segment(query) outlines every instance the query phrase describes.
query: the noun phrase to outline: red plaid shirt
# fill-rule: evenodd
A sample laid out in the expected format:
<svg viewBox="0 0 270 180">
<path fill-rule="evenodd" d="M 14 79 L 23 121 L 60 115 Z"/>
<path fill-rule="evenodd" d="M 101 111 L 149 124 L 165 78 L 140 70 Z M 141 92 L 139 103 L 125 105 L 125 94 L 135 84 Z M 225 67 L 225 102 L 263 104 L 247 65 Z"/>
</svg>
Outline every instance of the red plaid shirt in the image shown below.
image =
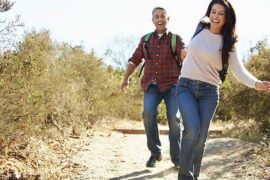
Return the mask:
<svg viewBox="0 0 270 180">
<path fill-rule="evenodd" d="M 149 57 L 143 53 L 143 45 L 145 36 L 142 37 L 139 45 L 133 55 L 127 62 L 132 63 L 137 66 L 141 63 L 143 58 L 145 59 L 145 65 L 144 74 L 141 80 L 141 87 L 143 91 L 146 91 L 150 84 L 156 84 L 161 92 L 164 92 L 169 89 L 172 85 L 176 85 L 180 74 L 180 70 L 173 55 L 171 48 L 171 40 L 172 32 L 164 32 L 160 39 L 156 31 L 155 31 L 147 43 L 147 47 L 148 49 Z M 185 47 L 180 36 L 177 36 L 176 43 L 176 52 L 178 57 L 181 57 L 181 50 Z M 183 61 L 180 59 L 181 63 Z"/>
</svg>

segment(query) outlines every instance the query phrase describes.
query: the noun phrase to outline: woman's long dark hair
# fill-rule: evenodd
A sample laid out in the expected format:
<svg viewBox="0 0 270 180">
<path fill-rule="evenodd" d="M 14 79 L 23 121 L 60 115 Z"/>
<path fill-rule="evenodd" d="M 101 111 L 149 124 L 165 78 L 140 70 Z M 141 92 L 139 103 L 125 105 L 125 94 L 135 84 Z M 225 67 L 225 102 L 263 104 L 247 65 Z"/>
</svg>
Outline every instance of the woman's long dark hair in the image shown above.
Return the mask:
<svg viewBox="0 0 270 180">
<path fill-rule="evenodd" d="M 222 28 L 221 30 L 221 34 L 223 37 L 222 56 L 222 61 L 225 61 L 225 64 L 228 64 L 228 61 L 229 53 L 232 49 L 234 45 L 237 41 L 237 35 L 235 31 L 236 17 L 235 12 L 232 6 L 228 0 L 212 0 L 208 7 L 207 11 L 205 15 L 205 16 L 210 17 L 211 9 L 212 11 L 212 6 L 215 4 L 220 4 L 224 6 L 225 10 L 225 23 Z"/>
</svg>

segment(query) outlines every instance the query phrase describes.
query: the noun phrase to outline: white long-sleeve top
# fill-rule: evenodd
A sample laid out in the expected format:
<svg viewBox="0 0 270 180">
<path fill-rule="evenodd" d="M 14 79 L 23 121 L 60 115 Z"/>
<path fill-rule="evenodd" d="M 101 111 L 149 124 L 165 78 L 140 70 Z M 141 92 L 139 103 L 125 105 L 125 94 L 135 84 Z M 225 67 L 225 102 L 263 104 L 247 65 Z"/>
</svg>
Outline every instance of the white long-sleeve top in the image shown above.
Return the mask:
<svg viewBox="0 0 270 180">
<path fill-rule="evenodd" d="M 222 70 L 222 58 L 221 54 L 222 46 L 222 35 L 214 34 L 208 29 L 204 29 L 192 39 L 188 45 L 188 52 L 186 57 L 184 61 L 180 77 L 194 79 L 209 83 L 218 86 L 222 83 L 221 82 L 218 71 Z M 243 64 L 242 60 L 239 59 L 235 49 L 229 53 L 229 57 L 228 62 L 231 69 L 235 77 L 246 85 L 255 88 L 255 84 L 258 80 L 251 74 L 247 71 Z"/>
</svg>

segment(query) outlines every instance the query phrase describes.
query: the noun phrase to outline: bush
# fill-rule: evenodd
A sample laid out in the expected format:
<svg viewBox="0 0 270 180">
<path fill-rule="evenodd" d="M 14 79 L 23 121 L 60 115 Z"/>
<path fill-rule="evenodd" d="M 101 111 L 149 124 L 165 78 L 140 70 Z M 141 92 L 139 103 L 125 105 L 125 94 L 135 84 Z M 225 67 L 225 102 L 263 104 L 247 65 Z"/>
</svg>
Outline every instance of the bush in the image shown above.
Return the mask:
<svg viewBox="0 0 270 180">
<path fill-rule="evenodd" d="M 84 127 L 90 125 L 107 116 L 122 117 L 127 117 L 137 120 L 141 120 L 142 100 L 142 93 L 139 86 L 139 79 L 136 75 L 131 78 L 128 95 L 121 93 L 120 86 L 124 72 L 123 70 L 105 66 L 100 58 L 96 57 L 94 52 L 86 53 L 83 46 L 72 46 L 66 43 L 59 44 L 51 41 L 48 30 L 44 30 L 40 32 L 33 31 L 25 34 L 23 41 L 19 43 L 16 51 L 10 51 L 1 55 L 0 68 L 0 103 L 1 107 L 0 112 L 0 129 L 2 137 L 8 134 L 17 135 L 21 133 L 31 134 L 40 132 L 53 124 L 61 130 L 66 127 L 73 127 L 73 132 L 78 133 Z"/>
<path fill-rule="evenodd" d="M 257 123 L 261 132 L 266 134 L 270 134 L 270 95 L 266 93 L 257 91 L 251 88 L 247 87 L 243 85 L 238 82 L 233 78 L 230 72 L 228 78 L 224 84 L 221 88 L 221 97 L 220 102 L 216 116 L 221 119 L 226 120 L 232 118 L 235 120 L 245 120 L 254 119 Z M 255 47 L 250 49 L 257 52 L 257 53 L 250 56 L 248 63 L 246 65 L 246 69 L 254 75 L 261 80 L 269 80 L 270 74 L 269 70 L 270 68 L 270 63 L 269 59 L 270 55 L 270 49 L 267 47 L 266 40 L 263 41 L 259 41 Z"/>
</svg>

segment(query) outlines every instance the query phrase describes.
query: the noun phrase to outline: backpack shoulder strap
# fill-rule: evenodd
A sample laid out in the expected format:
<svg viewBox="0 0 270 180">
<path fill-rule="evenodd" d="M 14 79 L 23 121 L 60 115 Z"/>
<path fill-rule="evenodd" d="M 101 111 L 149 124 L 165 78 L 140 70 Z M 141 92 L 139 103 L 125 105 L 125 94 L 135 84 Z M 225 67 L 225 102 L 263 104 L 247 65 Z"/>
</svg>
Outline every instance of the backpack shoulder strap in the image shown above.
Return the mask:
<svg viewBox="0 0 270 180">
<path fill-rule="evenodd" d="M 149 40 L 154 32 L 149 32 L 151 33 L 146 34 L 144 38 L 143 49 L 143 53 L 145 57 L 147 56 L 145 56 L 147 52 L 146 53 L 147 49 L 146 45 Z"/>
<path fill-rule="evenodd" d="M 144 38 L 144 42 L 148 42 L 150 38 L 153 33 L 154 32 L 149 32 L 151 33 L 146 34 Z"/>
<path fill-rule="evenodd" d="M 181 69 L 182 65 L 182 64 L 179 60 L 179 58 L 176 52 L 176 48 L 177 34 L 172 33 L 171 40 L 171 47 L 172 53 L 174 57 L 176 62 L 180 69 Z"/>
<path fill-rule="evenodd" d="M 202 22 L 200 22 L 197 27 L 194 34 L 193 33 L 192 39 L 198 34 L 205 28 L 207 24 Z"/>
<path fill-rule="evenodd" d="M 226 64 L 222 64 L 222 69 L 223 70 L 219 71 L 219 76 L 223 84 L 224 80 L 225 81 L 228 71 L 228 66 L 230 65 Z"/>
<path fill-rule="evenodd" d="M 144 36 L 143 49 L 143 53 L 144 57 L 147 57 L 148 54 L 147 43 L 149 41 L 151 37 L 154 32 L 151 32 L 149 33 Z M 138 77 L 140 77 L 141 74 L 144 68 L 145 64 L 144 62 L 140 70 Z"/>
<path fill-rule="evenodd" d="M 228 62 L 228 56 L 223 53 L 222 54 L 222 69 L 223 70 L 219 71 L 219 75 L 222 82 L 222 84 L 225 80 L 227 75 L 229 65 Z"/>
<path fill-rule="evenodd" d="M 176 41 L 177 35 L 173 33 L 172 34 L 171 41 L 171 45 L 172 51 L 174 56 L 176 56 Z"/>
</svg>

